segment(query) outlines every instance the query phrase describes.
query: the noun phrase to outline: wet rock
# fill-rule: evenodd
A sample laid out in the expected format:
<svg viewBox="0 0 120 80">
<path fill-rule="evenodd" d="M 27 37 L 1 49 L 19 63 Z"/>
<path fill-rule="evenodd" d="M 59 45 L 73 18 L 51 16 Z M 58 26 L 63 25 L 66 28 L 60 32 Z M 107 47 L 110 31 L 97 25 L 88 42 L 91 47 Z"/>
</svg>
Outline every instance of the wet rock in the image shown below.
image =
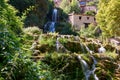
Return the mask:
<svg viewBox="0 0 120 80">
<path fill-rule="evenodd" d="M 102 45 L 99 49 L 98 47 L 98 52 L 101 53 L 105 53 L 106 51 L 106 50 Z"/>
</svg>

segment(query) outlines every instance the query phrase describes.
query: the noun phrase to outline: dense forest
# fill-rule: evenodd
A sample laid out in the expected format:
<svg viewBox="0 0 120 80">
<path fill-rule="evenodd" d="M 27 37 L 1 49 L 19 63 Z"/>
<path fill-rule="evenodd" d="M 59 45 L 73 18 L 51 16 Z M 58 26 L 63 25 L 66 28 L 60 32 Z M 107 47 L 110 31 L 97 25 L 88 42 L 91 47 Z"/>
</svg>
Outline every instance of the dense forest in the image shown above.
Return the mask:
<svg viewBox="0 0 120 80">
<path fill-rule="evenodd" d="M 81 0 L 0 0 L 0 62 L 1 60 L 0 67 L 0 80 L 120 80 L 120 6 L 120 0 L 88 0 L 88 2 L 80 2 Z M 88 16 L 95 17 L 95 24 L 91 23 L 86 27 L 81 26 L 80 30 L 75 30 L 76 26 L 72 24 L 69 19 L 71 15 L 79 15 L 79 20 L 81 20 L 81 15 L 86 16 L 87 14 L 87 19 L 89 19 Z M 83 12 L 83 7 L 84 3 L 86 7 L 87 6 L 92 6 L 92 10 L 95 7 L 97 11 L 96 12 L 91 10 L 89 11 Z"/>
</svg>

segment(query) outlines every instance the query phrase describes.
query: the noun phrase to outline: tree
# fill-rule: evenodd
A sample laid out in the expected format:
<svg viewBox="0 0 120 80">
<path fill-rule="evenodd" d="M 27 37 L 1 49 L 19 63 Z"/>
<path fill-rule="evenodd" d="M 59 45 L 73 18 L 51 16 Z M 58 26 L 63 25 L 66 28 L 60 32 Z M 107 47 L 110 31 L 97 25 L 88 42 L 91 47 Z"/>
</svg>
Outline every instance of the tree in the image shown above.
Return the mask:
<svg viewBox="0 0 120 80">
<path fill-rule="evenodd" d="M 120 6 L 119 8 L 120 4 L 120 1 L 119 0 L 113 1 L 115 0 L 100 0 L 99 3 L 98 8 L 99 8 L 98 12 L 96 16 L 98 25 L 99 25 L 102 31 L 103 36 L 107 37 L 116 36 L 120 36 L 119 27 L 120 29 L 120 14 L 119 16 L 120 10 Z"/>
<path fill-rule="evenodd" d="M 27 7 L 28 9 L 30 5 L 31 6 L 35 5 L 35 0 L 9 0 L 9 3 L 17 9 L 18 9 L 19 12 L 18 15 L 21 16 L 25 9 L 26 11 Z"/>
<path fill-rule="evenodd" d="M 11 30 L 13 32 L 17 34 L 20 34 L 22 31 L 22 26 L 23 22 L 22 24 L 20 17 L 16 16 L 17 10 L 15 10 L 15 8 L 8 4 L 7 4 L 6 0 L 0 0 L 0 27 L 1 25 L 0 29 L 5 29 L 1 27 L 3 26 L 2 25 L 6 28 Z"/>
<path fill-rule="evenodd" d="M 21 29 L 22 23 L 19 17 L 17 15 L 16 17 L 16 12 L 15 8 L 13 8 L 9 3 L 8 5 L 7 0 L 0 0 L 0 62 L 1 60 L 0 67 L 0 80 L 40 80 L 40 76 L 43 76 L 46 78 L 46 76 L 48 76 L 47 74 L 45 77 L 44 75 L 49 73 L 47 72 L 45 72 L 41 67 L 40 69 L 40 64 L 38 65 L 31 60 L 27 58 L 24 58 L 26 57 L 22 55 L 25 55 L 24 48 L 23 50 L 23 45 L 25 45 L 25 44 L 20 42 L 20 38 L 17 36 L 22 36 L 19 34 L 17 34 L 21 32 Z M 51 80 L 50 78 L 49 80 Z"/>
<path fill-rule="evenodd" d="M 119 8 L 120 4 L 120 0 L 111 0 L 109 3 L 109 7 L 107 7 L 106 12 L 106 21 L 107 25 L 105 26 L 107 26 L 107 30 L 109 30 L 109 35 L 112 36 L 120 36 L 120 6 Z"/>
<path fill-rule="evenodd" d="M 17 9 L 18 9 L 19 12 L 17 13 L 20 17 L 21 16 L 25 13 L 27 12 L 26 16 L 25 14 L 26 18 L 24 21 L 24 25 L 25 27 L 34 26 L 38 26 L 39 28 L 43 28 L 42 27 L 44 23 L 45 17 L 48 12 L 49 8 L 49 3 L 47 3 L 51 1 L 49 0 L 10 0 L 9 3 L 15 7 Z M 34 7 L 34 8 L 30 10 L 31 6 Z"/>
<path fill-rule="evenodd" d="M 72 0 L 71 5 L 71 12 L 75 11 L 73 12 L 77 13 L 81 13 L 80 12 L 79 2 L 76 0 Z"/>
<path fill-rule="evenodd" d="M 1 60 L 3 64 L 7 64 L 5 63 L 8 62 L 19 49 L 19 38 L 17 38 L 22 31 L 22 23 L 19 17 L 17 16 L 16 15 L 16 11 L 11 5 L 7 4 L 6 0 L 0 0 L 0 60 Z"/>
<path fill-rule="evenodd" d="M 64 12 L 68 14 L 73 12 L 78 13 L 80 13 L 80 8 L 78 4 L 78 1 L 76 0 L 70 0 L 72 1 L 68 0 L 62 0 L 61 5 L 60 3 L 60 8 L 62 8 Z"/>
<path fill-rule="evenodd" d="M 63 9 L 64 12 L 68 14 L 69 12 L 70 14 L 71 8 L 69 0 L 62 0 L 62 2 L 60 4 L 60 8 Z"/>
</svg>

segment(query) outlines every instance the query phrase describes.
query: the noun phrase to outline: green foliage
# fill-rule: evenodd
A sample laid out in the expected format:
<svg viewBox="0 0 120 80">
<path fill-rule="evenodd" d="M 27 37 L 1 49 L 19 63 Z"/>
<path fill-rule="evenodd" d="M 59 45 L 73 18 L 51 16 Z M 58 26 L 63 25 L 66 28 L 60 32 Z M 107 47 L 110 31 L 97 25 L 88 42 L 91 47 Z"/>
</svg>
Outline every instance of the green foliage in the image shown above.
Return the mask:
<svg viewBox="0 0 120 80">
<path fill-rule="evenodd" d="M 68 14 L 73 12 L 78 13 L 80 13 L 80 9 L 78 3 L 78 1 L 76 0 L 72 0 L 71 2 L 68 0 L 62 0 L 61 5 L 60 3 L 60 8 L 63 9 L 64 12 Z"/>
<path fill-rule="evenodd" d="M 4 78 L 0 76 L 0 80 L 6 80 Z"/>
<path fill-rule="evenodd" d="M 76 60 L 76 55 L 72 54 L 71 55 L 69 54 L 55 53 L 51 53 L 53 54 L 47 54 L 43 62 L 44 62 L 50 66 L 51 69 L 52 67 L 53 76 L 53 80 L 74 80 L 83 79 L 83 75 L 81 67 L 77 59 Z"/>
<path fill-rule="evenodd" d="M 78 13 L 80 13 L 80 8 L 78 4 L 79 4 L 78 0 L 72 0 L 71 5 L 70 3 L 71 7 L 71 12 Z"/>
<path fill-rule="evenodd" d="M 117 1 L 111 0 L 109 3 L 109 5 L 106 10 L 106 18 L 107 26 L 106 24 L 108 31 L 109 29 L 110 36 L 120 36 L 120 30 L 119 32 L 120 28 L 120 14 L 119 16 L 120 10 L 120 6 L 119 8 L 120 4 L 120 0 L 115 0 Z"/>
<path fill-rule="evenodd" d="M 95 1 L 91 1 L 86 4 L 86 5 L 91 6 L 97 6 L 99 1 L 100 0 L 93 0 Z"/>
<path fill-rule="evenodd" d="M 36 63 L 32 61 L 29 59 L 24 59 L 23 57 L 19 58 L 17 54 L 14 58 L 9 61 L 5 67 L 1 70 L 1 75 L 5 78 L 3 79 L 10 80 L 39 80 L 46 79 L 44 80 L 52 78 L 51 77 L 51 73 L 47 70 L 49 70 L 49 67 L 48 66 L 44 64 L 44 65 L 40 62 Z"/>
<path fill-rule="evenodd" d="M 62 1 L 60 5 L 60 9 L 61 7 L 65 13 L 70 13 L 71 9 L 71 8 L 70 4 L 68 0 L 62 0 Z"/>
<path fill-rule="evenodd" d="M 95 11 L 86 11 L 85 13 L 86 15 L 95 16 Z"/>
<path fill-rule="evenodd" d="M 19 45 L 18 41 L 19 43 L 19 38 L 15 38 L 17 37 L 13 34 L 11 33 L 13 32 L 7 31 L 1 31 L 0 34 L 0 55 L 1 61 L 5 64 L 8 60 L 12 58 L 13 55 L 15 55 L 15 52 L 18 51 L 19 51 Z"/>
<path fill-rule="evenodd" d="M 35 4 L 35 0 L 9 0 L 9 3 L 15 7 L 15 8 L 19 10 L 19 11 L 18 15 L 21 16 L 24 11 L 28 8 L 30 7 L 28 6 L 33 6 Z"/>
<path fill-rule="evenodd" d="M 71 35 L 79 35 L 74 31 L 73 30 L 71 24 L 67 22 L 62 22 L 56 25 L 56 32 L 60 33 L 58 34 Z"/>
<path fill-rule="evenodd" d="M 62 38 L 60 38 L 59 41 L 60 43 L 64 43 L 63 44 L 68 42 L 68 39 Z"/>
<path fill-rule="evenodd" d="M 17 34 L 18 34 L 23 31 L 21 29 L 22 22 L 21 22 L 19 17 L 16 16 L 16 12 L 13 7 L 8 4 L 7 4 L 6 0 L 0 0 L 0 31 L 0 61 L 1 59 L 0 68 L 0 80 L 29 80 L 33 80 L 46 79 L 50 78 L 50 72 L 48 71 L 46 71 L 47 66 L 42 66 L 41 62 L 39 65 L 38 63 L 38 65 L 29 59 L 22 57 L 26 55 L 25 54 L 23 49 L 21 49 L 22 45 L 26 45 L 28 44 L 24 44 L 20 43 L 20 39 Z M 41 33 L 38 28 L 32 28 L 34 29 L 29 29 L 29 33 L 30 32 L 33 34 L 37 33 L 37 34 Z M 27 29 L 26 31 L 28 31 Z M 42 79 L 41 77 L 42 75 Z"/>
<path fill-rule="evenodd" d="M 95 35 L 94 35 L 97 28 L 97 27 L 92 24 L 90 24 L 88 28 L 81 27 L 80 33 L 79 31 L 80 36 L 89 37 L 95 37 Z"/>
<path fill-rule="evenodd" d="M 23 24 L 18 16 L 16 16 L 16 10 L 11 6 L 4 0 L 1 0 L 0 5 L 0 11 L 1 9 L 0 14 L 0 24 L 2 27 L 0 28 L 4 27 L 8 28 L 12 31 L 17 34 L 20 34 L 22 31 L 21 27 L 22 29 L 22 24 Z"/>
<path fill-rule="evenodd" d="M 33 27 L 24 28 L 23 31 L 25 34 L 30 34 L 35 35 L 33 34 L 39 35 L 43 32 L 41 31 L 40 30 L 38 27 L 35 26 Z"/>
<path fill-rule="evenodd" d="M 48 36 L 41 36 L 39 39 L 41 45 L 44 44 L 48 44 L 50 46 L 55 46 L 56 41 L 56 37 L 55 36 L 51 37 L 52 35 Z"/>
<path fill-rule="evenodd" d="M 119 19 L 120 16 L 119 14 L 119 10 L 120 8 L 117 6 L 120 6 L 120 1 L 119 0 L 113 1 L 115 0 L 101 0 L 99 3 L 99 8 L 97 16 L 97 20 L 98 24 L 102 30 L 103 34 L 103 36 L 107 37 L 116 36 L 120 36 L 119 30 L 120 24 L 119 25 L 120 21 L 120 17 Z"/>
<path fill-rule="evenodd" d="M 15 52 L 19 51 L 19 46 L 20 46 L 19 42 L 18 33 L 19 35 L 22 31 L 21 26 L 22 28 L 22 22 L 21 22 L 19 17 L 16 16 L 16 12 L 14 8 L 8 4 L 7 3 L 5 0 L 1 0 L 0 3 L 0 11 L 1 9 L 0 14 L 0 56 L 1 60 L 5 65 L 7 61 L 11 59 L 14 54 L 15 56 Z M 16 35 L 17 33 L 17 36 Z"/>
<path fill-rule="evenodd" d="M 43 28 L 44 21 L 49 9 L 49 7 L 48 0 L 37 0 L 35 6 L 35 10 L 33 11 L 37 16 L 39 18 L 39 22 L 40 21 L 38 26 L 41 28 Z"/>
<path fill-rule="evenodd" d="M 48 12 L 49 8 L 48 9 L 49 3 L 47 3 L 51 1 L 45 0 L 19 0 L 21 1 L 17 0 L 10 0 L 10 2 L 9 3 L 13 5 L 16 9 L 18 9 L 19 12 L 18 15 L 24 17 L 24 24 L 25 22 L 24 26 L 26 27 L 31 26 L 37 26 L 41 28 L 42 28 L 42 26 L 44 23 L 45 17 Z"/>
<path fill-rule="evenodd" d="M 23 38 L 25 38 L 25 43 L 26 41 L 27 39 L 29 43 L 32 39 L 33 42 L 33 40 L 37 40 L 39 36 L 42 32 L 39 28 L 34 26 L 34 27 L 23 28 L 23 33 L 24 31 Z"/>
<path fill-rule="evenodd" d="M 33 43 L 33 42 L 38 40 L 39 36 L 42 32 L 38 27 L 34 26 L 34 27 L 23 28 L 23 34 L 21 36 L 22 40 L 21 38 L 21 43 L 25 45 L 22 46 L 22 48 L 24 52 L 25 53 L 27 53 L 25 55 L 31 56 L 32 52 L 30 49 Z"/>
</svg>

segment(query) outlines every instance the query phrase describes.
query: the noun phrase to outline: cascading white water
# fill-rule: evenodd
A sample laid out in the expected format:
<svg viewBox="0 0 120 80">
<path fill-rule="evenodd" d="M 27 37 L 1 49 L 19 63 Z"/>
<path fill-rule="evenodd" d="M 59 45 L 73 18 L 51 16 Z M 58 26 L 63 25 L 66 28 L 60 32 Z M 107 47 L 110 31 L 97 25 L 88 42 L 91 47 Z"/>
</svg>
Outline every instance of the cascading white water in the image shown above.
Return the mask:
<svg viewBox="0 0 120 80">
<path fill-rule="evenodd" d="M 55 32 L 55 24 L 57 20 L 57 11 L 56 7 L 53 11 L 52 17 L 52 21 L 49 27 L 49 32 Z"/>
<path fill-rule="evenodd" d="M 51 22 L 49 29 L 49 32 L 55 32 L 55 22 Z"/>
<path fill-rule="evenodd" d="M 93 62 L 92 69 L 89 69 L 87 62 L 81 58 L 80 54 L 78 57 L 78 59 L 79 59 L 82 66 L 83 72 L 85 76 L 85 80 L 89 80 L 89 78 L 92 74 L 95 80 L 99 80 L 95 73 L 94 74 L 96 67 L 94 66 L 98 63 L 97 62 L 93 56 L 90 57 L 92 58 L 94 63 Z"/>
<path fill-rule="evenodd" d="M 70 53 L 70 51 L 68 50 L 59 42 L 60 36 L 58 36 L 56 42 L 56 51 L 59 52 L 65 52 Z M 62 36 L 61 35 L 61 37 L 62 37 Z"/>
<path fill-rule="evenodd" d="M 91 54 L 94 52 L 91 50 L 85 45 L 86 50 Z"/>
<path fill-rule="evenodd" d="M 95 64 L 96 66 L 97 62 L 96 60 L 92 55 L 91 57 L 92 59 L 94 63 L 93 62 L 92 69 L 92 73 L 95 80 L 99 80 L 96 74 L 94 73 L 96 69 Z"/>
<path fill-rule="evenodd" d="M 57 21 L 57 15 L 58 11 L 55 7 L 53 10 L 52 17 L 52 21 L 47 22 L 44 26 L 44 32 L 48 32 L 47 31 L 51 32 L 55 32 L 55 24 Z"/>
<path fill-rule="evenodd" d="M 56 7 L 53 11 L 52 17 L 52 21 L 55 22 L 57 21 L 57 10 Z"/>
</svg>

